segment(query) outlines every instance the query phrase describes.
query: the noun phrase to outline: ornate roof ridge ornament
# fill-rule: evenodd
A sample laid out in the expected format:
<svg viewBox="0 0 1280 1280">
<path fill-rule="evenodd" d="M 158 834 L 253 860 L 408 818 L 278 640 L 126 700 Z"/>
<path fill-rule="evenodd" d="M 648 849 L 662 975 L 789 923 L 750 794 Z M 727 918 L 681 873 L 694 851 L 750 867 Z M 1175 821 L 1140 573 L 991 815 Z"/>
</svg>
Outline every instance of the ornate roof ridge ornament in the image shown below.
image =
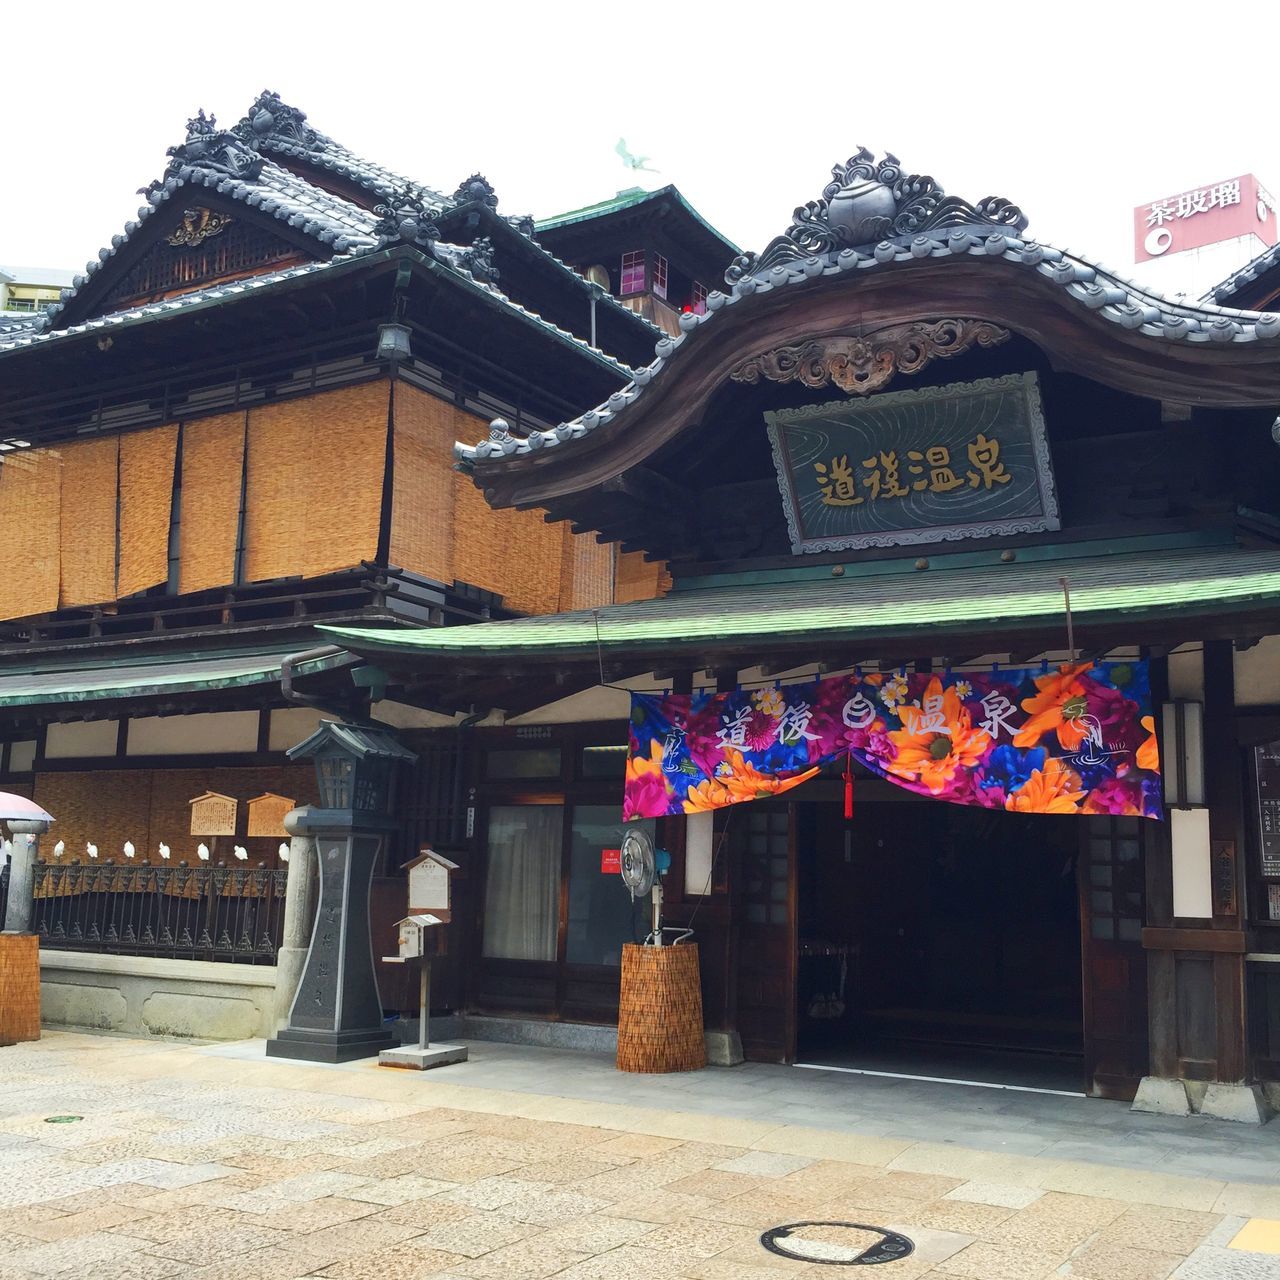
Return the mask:
<svg viewBox="0 0 1280 1280">
<path fill-rule="evenodd" d="M 461 183 L 451 197 L 451 201 L 455 206 L 467 203 L 481 203 L 493 210 L 497 210 L 498 198 L 494 188 L 482 174 L 475 173 Z"/>
<path fill-rule="evenodd" d="M 234 132 L 247 143 L 255 144 L 270 139 L 290 142 L 309 149 L 323 149 L 324 138 L 306 124 L 307 116 L 305 112 L 284 102 L 278 93 L 265 89 L 257 97 L 242 120 L 235 127 Z"/>
<path fill-rule="evenodd" d="M 439 240 L 440 232 L 435 220 L 435 210 L 426 203 L 422 190 L 406 186 L 372 211 L 380 216 L 372 231 L 383 246 L 395 240 L 430 245 Z"/>
<path fill-rule="evenodd" d="M 882 160 L 863 146 L 843 164 L 837 164 L 820 198 L 795 209 L 792 225 L 760 254 L 742 253 L 727 269 L 725 279 L 731 286 L 747 276 L 758 276 L 780 265 L 941 228 L 965 226 L 987 226 L 1021 233 L 1029 221 L 1019 208 L 1003 197 L 989 196 L 974 204 L 949 194 L 930 176 L 903 173 L 898 157 L 886 152 Z"/>
<path fill-rule="evenodd" d="M 477 237 L 468 248 L 464 249 L 459 256 L 458 265 L 469 272 L 476 280 L 485 283 L 496 283 L 500 273 L 493 263 L 494 245 L 489 237 Z"/>
<path fill-rule="evenodd" d="M 206 116 L 202 108 L 195 117 L 188 121 L 186 139 L 182 144 L 166 149 L 170 159 L 166 173 L 173 177 L 181 167 L 188 165 L 227 175 L 241 181 L 255 181 L 259 176 L 266 160 L 258 152 L 256 143 L 245 140 L 234 131 L 218 129 L 215 115 Z"/>
<path fill-rule="evenodd" d="M 898 373 L 915 374 L 937 358 L 950 358 L 975 347 L 990 348 L 1009 340 L 1010 331 L 986 321 L 960 318 L 892 325 L 865 335 L 830 335 L 779 348 L 740 360 L 730 372 L 730 380 L 751 384 L 764 380 L 780 383 L 799 382 L 813 389 L 833 384 L 849 394 L 867 395 L 884 387 Z"/>
</svg>

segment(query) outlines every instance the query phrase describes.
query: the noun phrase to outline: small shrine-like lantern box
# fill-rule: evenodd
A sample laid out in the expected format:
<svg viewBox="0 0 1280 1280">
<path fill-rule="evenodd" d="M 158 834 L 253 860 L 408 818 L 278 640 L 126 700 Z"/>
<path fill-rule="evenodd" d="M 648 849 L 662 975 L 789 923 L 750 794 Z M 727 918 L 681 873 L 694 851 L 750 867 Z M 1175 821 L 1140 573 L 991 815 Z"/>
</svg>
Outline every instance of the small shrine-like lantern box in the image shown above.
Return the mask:
<svg viewBox="0 0 1280 1280">
<path fill-rule="evenodd" d="M 206 792 L 190 800 L 191 814 L 190 834 L 197 836 L 235 836 L 238 802 L 235 798 L 214 792 Z"/>
<path fill-rule="evenodd" d="M 451 878 L 459 866 L 448 859 L 428 848 L 423 848 L 418 857 L 406 864 L 408 876 L 408 904 L 411 913 L 431 912 L 444 921 L 451 920 Z"/>
<path fill-rule="evenodd" d="M 396 770 L 403 763 L 414 763 L 416 756 L 401 745 L 390 731 L 376 726 L 322 721 L 315 733 L 286 752 L 290 760 L 314 759 L 316 768 L 321 808 L 334 813 L 347 813 L 359 821 L 386 820 L 393 811 Z"/>
<path fill-rule="evenodd" d="M 437 916 L 427 913 L 415 913 L 398 922 L 398 958 L 402 960 L 417 958 L 430 958 L 445 954 L 445 940 L 447 931 L 439 927 L 446 923 Z"/>
</svg>

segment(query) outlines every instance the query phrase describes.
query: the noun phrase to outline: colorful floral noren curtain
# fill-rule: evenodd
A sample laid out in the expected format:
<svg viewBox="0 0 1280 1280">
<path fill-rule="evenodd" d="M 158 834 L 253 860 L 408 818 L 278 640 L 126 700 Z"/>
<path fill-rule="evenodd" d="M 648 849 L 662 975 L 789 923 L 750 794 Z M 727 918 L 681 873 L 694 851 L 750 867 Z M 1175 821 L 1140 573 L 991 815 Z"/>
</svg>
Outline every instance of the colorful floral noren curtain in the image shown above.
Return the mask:
<svg viewBox="0 0 1280 1280">
<path fill-rule="evenodd" d="M 873 773 L 914 793 L 960 804 L 1033 813 L 1162 817 L 1162 793 L 1147 662 L 1136 661 L 1006 669 L 985 673 L 852 674 L 783 687 L 702 695 L 633 695 L 624 808 L 625 820 L 704 811 L 779 794 L 813 777 L 824 763 L 849 755 Z"/>
</svg>

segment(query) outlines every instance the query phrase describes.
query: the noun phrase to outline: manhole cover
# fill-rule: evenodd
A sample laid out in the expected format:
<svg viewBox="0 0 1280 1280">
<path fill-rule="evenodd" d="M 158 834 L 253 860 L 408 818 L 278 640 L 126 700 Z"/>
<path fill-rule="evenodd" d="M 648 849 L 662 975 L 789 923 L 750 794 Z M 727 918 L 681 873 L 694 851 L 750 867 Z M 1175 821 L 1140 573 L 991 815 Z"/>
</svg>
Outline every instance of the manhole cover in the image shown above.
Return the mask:
<svg viewBox="0 0 1280 1280">
<path fill-rule="evenodd" d="M 771 1228 L 761 1236 L 761 1244 L 769 1251 L 789 1259 L 831 1265 L 872 1265 L 891 1262 L 908 1256 L 914 1249 L 912 1241 L 900 1233 L 864 1224 L 827 1221 L 793 1223 Z"/>
<path fill-rule="evenodd" d="M 65 1124 L 80 1121 L 83 1117 L 75 1115 L 57 1115 L 45 1118 L 45 1123 L 58 1124 Z"/>
</svg>

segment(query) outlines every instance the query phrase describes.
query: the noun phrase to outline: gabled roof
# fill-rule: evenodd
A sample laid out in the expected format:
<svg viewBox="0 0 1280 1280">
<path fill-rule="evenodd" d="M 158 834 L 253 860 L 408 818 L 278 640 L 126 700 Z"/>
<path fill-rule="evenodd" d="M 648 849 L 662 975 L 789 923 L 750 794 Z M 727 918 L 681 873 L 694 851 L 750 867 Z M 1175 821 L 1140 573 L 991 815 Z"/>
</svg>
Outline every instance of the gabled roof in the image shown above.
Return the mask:
<svg viewBox="0 0 1280 1280">
<path fill-rule="evenodd" d="M 775 315 L 785 300 L 772 295 L 819 291 L 895 273 L 937 268 L 930 279 L 945 280 L 937 271 L 966 271 L 981 263 L 1003 273 L 1003 283 L 994 283 L 986 317 L 1013 328 L 1034 308 L 1023 279 L 1058 313 L 1064 309 L 1092 327 L 1091 341 L 1098 344 L 1097 319 L 1114 328 L 1116 358 L 1136 368 L 1133 337 L 1149 344 L 1152 365 L 1178 346 L 1217 350 L 1217 363 L 1245 365 L 1245 349 L 1265 347 L 1275 354 L 1261 373 L 1250 355 L 1252 373 L 1267 386 L 1240 385 L 1225 396 L 1202 359 L 1181 367 L 1187 387 L 1170 382 L 1167 394 L 1176 399 L 1194 383 L 1205 388 L 1202 400 L 1225 404 L 1269 403 L 1280 398 L 1280 315 L 1173 302 L 1075 254 L 1038 243 L 1024 234 L 1028 219 L 1003 197 L 988 197 L 975 204 L 947 194 L 930 176 L 905 174 L 892 154 L 879 161 L 864 149 L 836 168 L 821 198 L 797 209 L 792 226 L 759 254 L 740 254 L 726 274 L 727 290 L 710 293 L 705 314 L 682 313 L 680 335 L 659 341 L 654 361 L 604 403 L 570 421 L 521 439 L 499 432 L 475 444 L 460 442 L 454 449 L 459 462 L 490 490 L 500 471 L 537 466 L 545 488 L 550 450 L 576 453 L 574 443 L 603 432 L 611 436 L 644 410 L 632 407 L 665 393 L 703 349 L 709 359 L 726 359 L 727 329 L 735 330 L 739 344 L 765 341 L 760 324 L 747 326 L 745 316 Z M 515 479 L 494 494 L 499 505 L 541 503 L 531 489 L 514 495 Z M 648 423 L 653 449 L 674 421 L 668 413 L 667 428 Z M 715 387 L 702 370 L 699 408 Z M 734 346 L 737 356 L 752 354 L 756 347 Z M 681 414 L 692 421 L 695 407 L 685 404 Z"/>
<path fill-rule="evenodd" d="M 60 302 L 41 315 L 0 319 L 0 354 L 101 327 L 143 322 L 175 312 L 285 283 L 318 270 L 401 244 L 411 244 L 465 281 L 481 288 L 492 300 L 537 323 L 629 377 L 631 367 L 509 298 L 498 286 L 489 243 L 453 246 L 442 241 L 434 218 L 482 198 L 491 209 L 497 202 L 485 180 L 473 176 L 450 199 L 355 155 L 307 125 L 305 114 L 265 92 L 233 130 L 222 129 L 202 111 L 188 123 L 186 141 L 172 148 L 165 174 L 146 189 L 146 205 L 63 292 Z M 100 274 L 127 251 L 142 227 L 161 213 L 205 193 L 241 205 L 280 224 L 281 232 L 310 245 L 317 260 L 202 288 L 169 298 L 94 316 L 95 301 L 106 290 Z M 364 204 L 329 189 L 286 167 L 290 158 L 302 159 L 355 183 L 371 197 Z M 584 297 L 590 286 L 569 267 L 545 253 L 553 272 Z M 614 303 L 628 328 L 643 342 L 654 332 L 646 321 Z M 544 252 L 514 230 L 507 241 L 539 255 Z"/>
<path fill-rule="evenodd" d="M 235 128 L 237 134 L 263 152 L 305 161 L 353 182 L 375 196 L 385 199 L 409 189 L 415 190 L 427 203 L 439 209 L 450 203 L 444 195 L 376 163 L 359 156 L 307 123 L 307 113 L 282 101 L 278 94 L 264 90 Z"/>
<path fill-rule="evenodd" d="M 739 247 L 708 222 L 684 196 L 674 184 L 669 184 L 652 192 L 639 187 L 624 189 L 611 198 L 597 203 L 539 220 L 536 224 L 538 232 L 553 230 L 562 227 L 592 221 L 630 210 L 638 210 L 649 204 L 659 205 L 665 202 L 673 202 L 730 253 L 737 255 L 740 251 Z"/>
</svg>

